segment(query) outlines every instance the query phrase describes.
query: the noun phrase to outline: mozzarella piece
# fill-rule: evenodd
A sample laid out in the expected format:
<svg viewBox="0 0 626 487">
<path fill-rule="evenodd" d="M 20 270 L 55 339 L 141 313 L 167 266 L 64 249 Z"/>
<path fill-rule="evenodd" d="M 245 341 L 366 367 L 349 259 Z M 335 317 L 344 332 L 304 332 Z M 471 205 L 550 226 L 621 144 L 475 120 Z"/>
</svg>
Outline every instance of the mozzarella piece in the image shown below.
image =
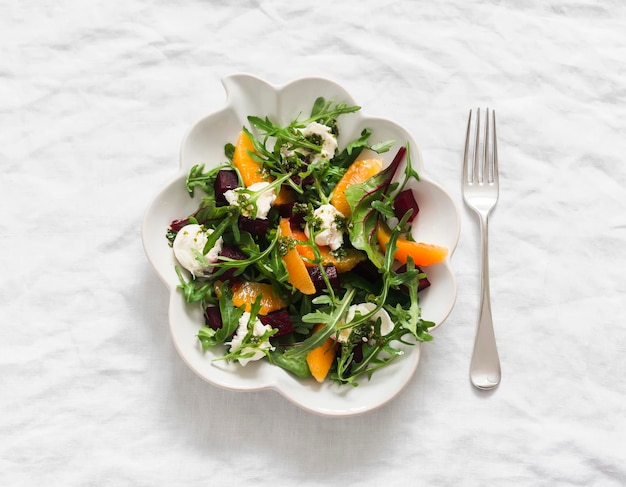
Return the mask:
<svg viewBox="0 0 626 487">
<path fill-rule="evenodd" d="M 202 254 L 209 236 L 213 233 L 212 229 L 205 230 L 201 225 L 195 224 L 190 224 L 183 227 L 177 234 L 173 243 L 173 250 L 176 258 L 181 265 L 195 276 L 204 276 L 211 273 L 214 268 L 209 264 L 217 262 L 219 254 L 222 250 L 223 240 L 220 236 L 214 245 L 204 257 L 205 263 L 198 259 L 196 252 Z"/>
<path fill-rule="evenodd" d="M 314 155 L 311 162 L 315 162 L 320 159 L 332 159 L 338 146 L 337 140 L 334 134 L 332 134 L 330 127 L 316 122 L 312 122 L 302 130 L 302 135 L 306 137 L 313 135 L 317 135 L 321 137 L 322 141 L 322 145 L 321 152 Z"/>
<path fill-rule="evenodd" d="M 345 323 L 347 324 L 354 320 L 358 312 L 362 316 L 363 316 L 373 311 L 377 306 L 373 303 L 361 303 L 349 306 L 346 316 Z M 393 331 L 395 325 L 386 310 L 380 308 L 370 319 L 375 322 L 379 317 L 381 320 L 381 325 L 380 330 L 381 336 L 385 336 Z M 347 342 L 352 332 L 352 328 L 344 328 L 339 332 L 338 339 L 339 342 Z"/>
<path fill-rule="evenodd" d="M 315 237 L 315 243 L 320 246 L 329 246 L 333 250 L 339 249 L 343 243 L 343 232 L 339 227 L 336 220 L 345 218 L 343 214 L 336 209 L 332 204 L 325 204 L 314 210 L 313 216 L 321 221 L 320 230 Z M 307 237 L 311 237 L 308 223 L 305 227 L 305 233 Z"/>
<path fill-rule="evenodd" d="M 250 198 L 250 194 L 242 188 L 235 188 L 235 189 L 225 191 L 224 196 L 230 205 L 240 206 L 243 216 L 254 219 L 267 219 L 267 216 L 277 196 L 274 188 L 261 193 L 256 200 L 256 213 L 253 206 L 242 204 Z M 253 192 L 260 192 L 270 184 L 267 182 L 258 182 L 249 186 L 246 190 Z"/>
<path fill-rule="evenodd" d="M 244 366 L 251 361 L 255 361 L 261 359 L 266 355 L 265 350 L 274 350 L 274 348 L 268 340 L 264 340 L 255 347 L 245 347 L 239 351 L 242 354 L 253 353 L 252 357 L 241 358 L 237 358 L 241 365 Z M 231 352 L 235 351 L 242 347 L 243 341 L 248 333 L 248 323 L 250 319 L 250 312 L 244 312 L 238 322 L 238 327 L 235 334 L 229 343 Z M 253 324 L 253 336 L 261 336 L 273 328 L 269 325 L 265 325 L 257 318 Z"/>
</svg>

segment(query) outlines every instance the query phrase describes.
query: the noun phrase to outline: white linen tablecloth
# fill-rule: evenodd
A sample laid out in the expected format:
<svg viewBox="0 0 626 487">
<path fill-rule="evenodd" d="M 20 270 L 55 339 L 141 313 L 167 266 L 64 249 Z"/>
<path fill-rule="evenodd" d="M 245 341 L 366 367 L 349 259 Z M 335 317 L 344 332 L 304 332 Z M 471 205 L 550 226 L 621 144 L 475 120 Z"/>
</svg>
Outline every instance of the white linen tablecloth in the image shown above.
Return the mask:
<svg viewBox="0 0 626 487">
<path fill-rule="evenodd" d="M 0 484 L 4 486 L 215 485 L 256 485 L 603 486 L 626 486 L 626 277 L 626 35 L 626 5 L 619 1 L 361 1 L 357 2 L 219 1 L 39 2 L 0 2 Z M 279 85 L 303 76 L 323 76 L 342 84 L 369 114 L 393 119 L 412 132 L 422 152 L 426 173 L 450 192 L 461 210 L 462 232 L 453 260 L 459 293 L 454 311 L 424 350 L 417 373 L 399 397 L 377 411 L 350 418 L 326 418 L 302 411 L 273 391 L 241 393 L 210 387 L 187 368 L 174 350 L 167 327 L 167 292 L 144 255 L 140 235 L 142 216 L 153 197 L 176 174 L 181 139 L 196 120 L 224 106 L 225 94 L 219 79 L 234 72 L 247 72 Z M 463 204 L 460 189 L 460 168 L 468 110 L 479 105 L 497 109 L 501 182 L 500 202 L 491 220 L 490 258 L 493 311 L 503 373 L 501 386 L 493 393 L 475 391 L 467 379 L 479 298 L 478 220 Z"/>
</svg>

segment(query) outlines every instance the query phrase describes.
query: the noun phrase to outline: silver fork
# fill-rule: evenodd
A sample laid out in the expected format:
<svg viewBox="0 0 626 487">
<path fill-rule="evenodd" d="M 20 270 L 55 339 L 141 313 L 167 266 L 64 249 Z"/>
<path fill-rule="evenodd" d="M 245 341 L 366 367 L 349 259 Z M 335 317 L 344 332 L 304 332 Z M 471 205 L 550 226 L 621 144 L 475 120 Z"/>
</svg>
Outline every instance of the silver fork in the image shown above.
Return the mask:
<svg viewBox="0 0 626 487">
<path fill-rule="evenodd" d="M 470 367 L 470 378 L 474 386 L 485 391 L 497 387 L 501 378 L 501 369 L 493 325 L 490 298 L 488 254 L 488 217 L 497 203 L 499 190 L 495 111 L 486 108 L 484 128 L 481 127 L 480 109 L 476 110 L 475 118 L 470 110 L 467 128 L 463 167 L 463 180 L 462 187 L 464 199 L 467 205 L 479 215 L 482 250 L 481 289 L 481 298 L 479 315 L 475 340 Z M 474 119 L 474 130 L 471 130 L 473 117 Z"/>
</svg>

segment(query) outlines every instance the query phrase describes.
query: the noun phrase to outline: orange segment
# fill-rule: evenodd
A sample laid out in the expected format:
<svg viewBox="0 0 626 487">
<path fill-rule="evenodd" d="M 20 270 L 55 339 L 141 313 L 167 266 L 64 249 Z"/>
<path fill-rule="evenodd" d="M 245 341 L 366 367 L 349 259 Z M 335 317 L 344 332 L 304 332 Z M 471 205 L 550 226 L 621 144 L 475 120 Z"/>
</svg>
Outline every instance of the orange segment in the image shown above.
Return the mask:
<svg viewBox="0 0 626 487">
<path fill-rule="evenodd" d="M 311 261 L 315 259 L 315 255 L 312 247 L 308 245 L 300 245 L 296 244 L 296 249 L 298 253 L 302 258 L 311 260 Z M 308 238 L 304 232 L 298 229 L 291 228 L 292 236 L 293 240 L 304 242 L 308 242 Z M 314 264 L 310 263 L 305 260 L 305 265 L 309 266 Z"/>
<path fill-rule="evenodd" d="M 282 185 L 278 193 L 275 202 L 274 200 L 274 205 L 281 205 L 295 201 L 295 194 L 294 190 L 289 187 Z"/>
<path fill-rule="evenodd" d="M 233 164 L 239 171 L 242 177 L 245 186 L 248 187 L 256 183 L 268 180 L 263 176 L 261 164 L 252 158 L 250 154 L 255 152 L 255 148 L 253 142 L 246 133 L 242 131 L 239 135 L 235 148 L 233 156 Z"/>
<path fill-rule="evenodd" d="M 382 160 L 378 159 L 366 159 L 353 162 L 336 186 L 330 199 L 330 203 L 347 218 L 351 215 L 351 210 L 346 198 L 345 193 L 346 188 L 354 184 L 361 183 L 380 172 L 382 169 Z"/>
<path fill-rule="evenodd" d="M 446 247 L 420 242 L 415 242 L 402 238 L 398 238 L 396 242 L 397 249 L 394 255 L 394 259 L 403 264 L 406 264 L 409 256 L 411 256 L 416 266 L 427 266 L 442 262 L 446 257 L 449 251 Z M 377 239 L 381 248 L 385 253 L 389 241 L 391 232 L 386 225 L 382 224 L 378 226 L 377 235 Z"/>
<path fill-rule="evenodd" d="M 300 255 L 296 249 L 290 249 L 282 258 L 289 276 L 288 281 L 297 289 L 304 294 L 310 295 L 316 292 L 314 284 L 308 272 L 305 264 Z M 282 218 L 279 225 L 282 236 L 295 239 L 288 218 Z"/>
<path fill-rule="evenodd" d="M 243 183 L 247 187 L 259 182 L 272 182 L 271 178 L 263 174 L 262 165 L 257 161 L 252 158 L 251 153 L 255 153 L 255 148 L 253 142 L 243 130 L 239 135 L 233 155 L 233 164 L 239 171 L 242 177 Z M 295 193 L 291 188 L 282 186 L 278 192 L 274 205 L 279 205 L 287 203 L 295 200 Z"/>
<path fill-rule="evenodd" d="M 259 312 L 260 315 L 265 315 L 271 312 L 279 310 L 287 306 L 285 302 L 277 295 L 275 294 L 274 290 L 270 284 L 253 282 L 236 282 L 231 287 L 233 295 L 233 306 L 238 307 L 245 305 L 245 309 L 249 312 L 253 303 L 255 302 L 257 296 L 261 295 L 261 308 Z"/>
<path fill-rule="evenodd" d="M 325 265 L 334 265 L 338 273 L 348 272 L 361 262 L 366 260 L 367 254 L 356 249 L 348 249 L 345 256 L 339 259 L 332 254 L 329 247 L 320 247 L 322 264 Z"/>
<path fill-rule="evenodd" d="M 324 265 L 334 265 L 338 273 L 347 272 L 351 270 L 360 262 L 365 261 L 368 255 L 356 249 L 348 249 L 345 256 L 339 259 L 332 254 L 329 246 L 317 246 L 320 252 L 321 262 Z M 315 254 L 313 248 L 309 245 L 300 245 L 296 244 L 296 249 L 299 255 L 303 258 L 306 267 L 318 266 L 315 262 Z M 292 238 L 297 241 L 308 242 L 308 238 L 304 232 L 298 229 L 291 228 Z"/>
<path fill-rule="evenodd" d="M 337 342 L 331 337 L 329 337 L 324 344 L 310 351 L 307 355 L 306 360 L 312 375 L 318 382 L 323 382 L 331 368 L 336 355 Z M 314 333 L 319 331 L 325 325 L 319 324 L 314 327 Z"/>
</svg>

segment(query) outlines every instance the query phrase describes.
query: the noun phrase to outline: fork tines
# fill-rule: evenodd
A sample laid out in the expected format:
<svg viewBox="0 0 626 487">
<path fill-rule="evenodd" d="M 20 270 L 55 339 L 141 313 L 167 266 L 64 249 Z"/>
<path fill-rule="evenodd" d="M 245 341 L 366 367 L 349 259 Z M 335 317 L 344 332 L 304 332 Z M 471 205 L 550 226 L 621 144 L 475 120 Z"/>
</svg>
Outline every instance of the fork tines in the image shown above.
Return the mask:
<svg viewBox="0 0 626 487">
<path fill-rule="evenodd" d="M 485 109 L 485 117 L 484 128 L 481 122 L 481 113 L 480 108 L 477 108 L 474 116 L 472 110 L 470 110 L 468 119 L 463 168 L 464 174 L 468 183 L 475 183 L 482 184 L 486 181 L 488 183 L 494 183 L 498 176 L 498 163 L 495 110 Z M 480 137 L 482 129 L 484 137 Z M 472 161 L 470 164 L 470 157 Z"/>
</svg>

